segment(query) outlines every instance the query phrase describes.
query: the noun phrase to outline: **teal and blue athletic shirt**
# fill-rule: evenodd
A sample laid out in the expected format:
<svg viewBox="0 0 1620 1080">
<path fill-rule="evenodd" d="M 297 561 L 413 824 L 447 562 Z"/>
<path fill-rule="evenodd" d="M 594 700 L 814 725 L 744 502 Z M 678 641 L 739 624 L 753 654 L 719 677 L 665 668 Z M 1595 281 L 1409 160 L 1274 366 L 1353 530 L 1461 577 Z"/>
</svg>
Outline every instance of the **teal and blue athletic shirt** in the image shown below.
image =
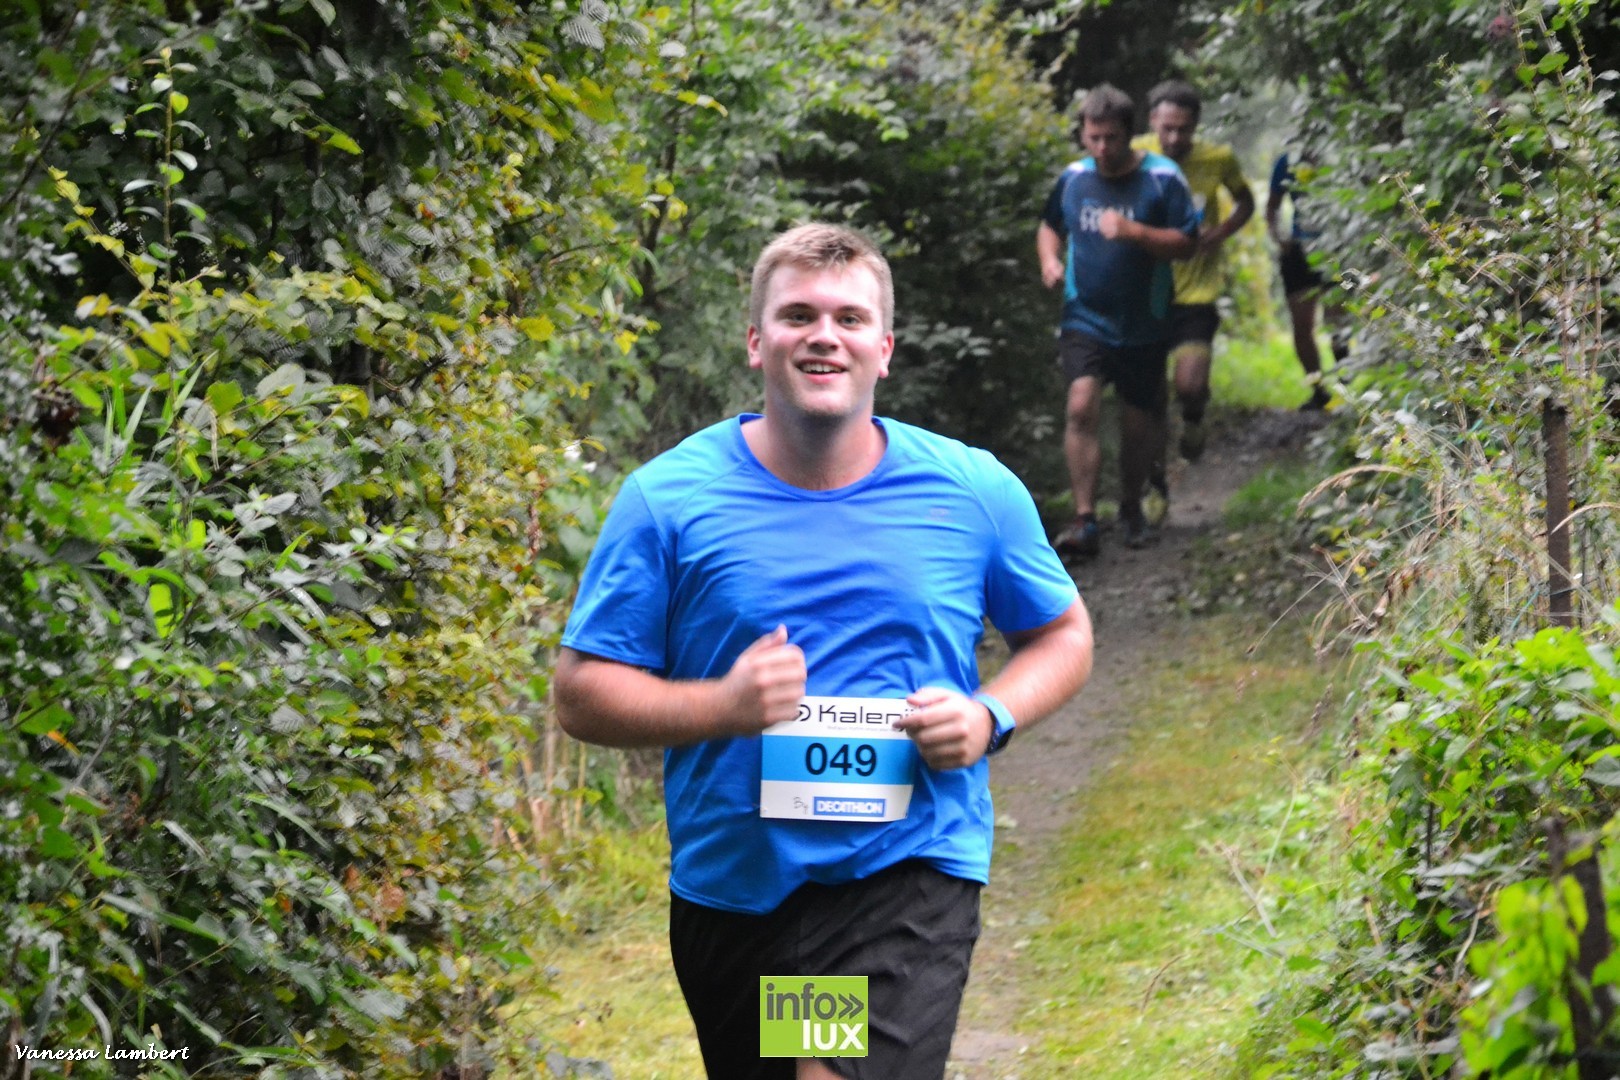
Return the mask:
<svg viewBox="0 0 1620 1080">
<path fill-rule="evenodd" d="M 724 676 L 744 649 L 782 623 L 806 656 L 808 696 L 902 698 L 920 688 L 941 685 L 971 695 L 979 686 L 975 652 L 987 617 L 1005 634 L 1035 629 L 1061 616 L 1077 597 L 1076 586 L 1047 543 L 1032 499 L 1018 479 L 989 453 L 902 423 L 875 418 L 888 443 L 874 471 L 843 489 L 812 491 L 787 485 L 759 463 L 745 442 L 741 425 L 758 417 L 746 413 L 704 429 L 635 471 L 619 491 L 588 564 L 562 640 L 571 649 L 681 681 Z M 904 859 L 920 859 L 953 876 L 987 883 L 993 827 L 987 763 L 939 773 L 918 762 L 908 816 L 895 822 L 858 822 L 760 818 L 761 739 L 757 736 L 713 740 L 665 751 L 665 790 L 674 893 L 696 904 L 743 913 L 768 913 L 805 882 L 832 884 L 863 878 Z"/>
<path fill-rule="evenodd" d="M 1130 241 L 1103 239 L 1096 226 L 1102 212 L 1111 209 L 1151 227 L 1176 229 L 1196 237 L 1200 217 L 1183 174 L 1170 158 L 1145 151 L 1138 167 L 1122 177 L 1103 177 L 1091 157 L 1069 164 L 1056 181 L 1042 214 L 1042 220 L 1066 241 L 1064 297 L 1061 329 L 1077 331 L 1113 347 L 1154 345 L 1168 338 L 1172 328 L 1167 318 L 1173 292 L 1172 267 Z"/>
<path fill-rule="evenodd" d="M 1285 151 L 1275 159 L 1269 180 L 1269 193 L 1276 198 L 1287 197 L 1292 203 L 1291 238 L 1302 243 L 1319 238 L 1320 231 L 1311 227 L 1307 216 L 1302 209 L 1301 181 L 1308 179 L 1315 173 L 1315 167 L 1307 162 L 1296 165 L 1291 163 L 1289 154 Z"/>
</svg>

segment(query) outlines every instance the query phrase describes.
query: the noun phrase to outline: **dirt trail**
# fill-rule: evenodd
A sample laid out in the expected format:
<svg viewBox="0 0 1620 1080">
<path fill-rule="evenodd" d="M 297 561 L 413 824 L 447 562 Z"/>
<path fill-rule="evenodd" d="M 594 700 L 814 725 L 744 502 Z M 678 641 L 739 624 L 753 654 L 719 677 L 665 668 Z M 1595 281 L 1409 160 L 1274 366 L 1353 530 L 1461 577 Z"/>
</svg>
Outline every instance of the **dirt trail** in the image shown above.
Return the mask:
<svg viewBox="0 0 1620 1080">
<path fill-rule="evenodd" d="M 1122 696 L 1139 657 L 1165 646 L 1167 620 L 1175 616 L 1175 599 L 1187 585 L 1187 561 L 1196 538 L 1220 527 L 1222 510 L 1231 495 L 1266 464 L 1303 441 L 1322 421 L 1321 415 L 1272 411 L 1256 417 L 1240 431 L 1213 439 L 1202 461 L 1173 468 L 1170 513 L 1157 544 L 1142 550 L 1124 549 L 1117 529 L 1105 532 L 1102 555 L 1073 569 L 1096 628 L 1096 662 L 1090 683 L 1077 699 L 1012 744 L 991 770 L 998 825 L 993 884 L 984 894 L 982 932 L 947 1074 L 949 1080 L 1011 1080 L 1016 1077 L 1020 1049 L 1029 1041 L 1013 1028 L 1030 1003 L 1021 992 L 1020 950 L 1031 928 L 1047 921 L 1040 898 L 1016 886 L 1037 879 L 1039 866 L 1052 855 L 1063 834 L 1077 824 L 1074 795 L 1084 788 L 1093 772 L 1113 759 L 1121 740 Z"/>
</svg>

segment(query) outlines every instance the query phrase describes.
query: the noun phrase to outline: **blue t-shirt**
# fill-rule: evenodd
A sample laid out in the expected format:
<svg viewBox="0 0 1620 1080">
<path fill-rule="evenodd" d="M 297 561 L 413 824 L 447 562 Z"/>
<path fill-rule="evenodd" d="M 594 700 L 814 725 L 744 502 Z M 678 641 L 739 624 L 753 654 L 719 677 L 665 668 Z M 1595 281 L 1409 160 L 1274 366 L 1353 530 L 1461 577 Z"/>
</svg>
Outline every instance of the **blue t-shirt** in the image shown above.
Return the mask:
<svg viewBox="0 0 1620 1080">
<path fill-rule="evenodd" d="M 1018 480 L 988 453 L 892 420 L 874 419 L 888 439 L 882 460 L 865 478 L 840 489 L 813 492 L 788 485 L 758 463 L 743 437 L 747 414 L 706 428 L 637 470 L 624 482 L 587 567 L 562 642 L 570 648 L 680 681 L 721 677 L 750 644 L 782 623 L 805 655 L 809 696 L 900 698 L 928 685 L 972 693 L 980 686 L 975 658 L 985 616 L 1005 634 L 1038 628 L 1061 616 L 1077 597 L 1074 583 L 1047 543 L 1031 498 Z M 863 878 L 906 858 L 921 859 L 954 876 L 987 882 L 993 827 L 987 763 L 937 773 L 919 762 L 908 814 L 903 820 L 873 823 L 760 817 L 761 739 L 757 736 L 713 740 L 665 751 L 665 796 L 672 851 L 671 889 L 689 901 L 735 912 L 768 913 L 806 881 L 833 884 Z"/>
<path fill-rule="evenodd" d="M 1172 330 L 1167 316 L 1173 293 L 1172 267 L 1133 242 L 1103 239 L 1096 226 L 1101 213 L 1109 208 L 1150 227 L 1175 229 L 1195 237 L 1200 217 L 1184 177 L 1172 159 L 1146 151 L 1137 168 L 1120 177 L 1103 177 L 1091 157 L 1070 164 L 1057 179 L 1043 211 L 1042 220 L 1066 241 L 1064 298 L 1061 325 L 1117 347 L 1148 345 L 1164 341 Z"/>
</svg>

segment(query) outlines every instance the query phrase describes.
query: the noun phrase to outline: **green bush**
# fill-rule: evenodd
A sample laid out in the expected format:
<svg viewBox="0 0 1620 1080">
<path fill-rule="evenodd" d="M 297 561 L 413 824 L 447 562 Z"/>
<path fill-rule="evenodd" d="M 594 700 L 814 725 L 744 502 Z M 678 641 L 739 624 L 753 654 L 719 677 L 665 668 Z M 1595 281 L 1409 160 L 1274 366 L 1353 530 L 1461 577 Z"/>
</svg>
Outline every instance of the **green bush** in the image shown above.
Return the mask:
<svg viewBox="0 0 1620 1080">
<path fill-rule="evenodd" d="M 520 806 L 551 793 L 526 789 L 518 762 L 545 710 L 543 650 L 555 641 L 571 578 L 597 517 L 558 404 L 581 392 L 555 357 L 622 354 L 637 332 L 611 301 L 631 262 L 611 212 L 651 193 L 639 178 L 602 179 L 615 153 L 613 79 L 650 94 L 662 88 L 644 29 L 596 6 L 538 11 L 507 3 L 381 4 L 365 13 L 316 0 L 227 7 L 171 23 L 163 3 L 29 6 L 1 29 L 0 100 L 19 122 L 0 143 L 0 274 L 9 284 L 0 345 L 0 800 L 0 1030 L 32 1048 L 185 1049 L 186 1056 L 146 1065 L 157 1075 L 478 1075 L 531 1051 L 510 1045 L 495 1012 L 516 992 L 540 985 L 529 945 L 555 912 Z M 74 1075 L 110 1075 L 125 1066 L 104 1060 L 72 1063 Z M 33 1060 L 33 1075 L 66 1075 L 69 1064 Z"/>
<path fill-rule="evenodd" d="M 1620 609 L 1614 610 L 1600 633 L 1550 629 L 1510 645 L 1492 643 L 1474 651 L 1452 642 L 1445 662 L 1428 655 L 1372 650 L 1382 683 L 1357 709 L 1361 749 L 1340 804 L 1359 807 L 1346 878 L 1333 886 L 1343 932 L 1333 950 L 1303 950 L 1290 965 L 1307 974 L 1276 1007 L 1286 1019 L 1288 1037 L 1256 1057 L 1268 1064 L 1256 1076 L 1435 1076 L 1461 1065 L 1482 1075 L 1507 1060 L 1553 1062 L 1569 1051 L 1566 956 L 1584 918 L 1551 902 L 1566 885 L 1548 886 L 1549 876 L 1590 853 L 1590 841 L 1609 827 L 1620 804 L 1620 672 L 1613 647 L 1620 638 Z M 1550 858 L 1554 834 L 1574 838 L 1562 853 Z M 1620 927 L 1620 895 L 1610 900 L 1611 919 Z M 1614 964 L 1601 971 L 1604 983 L 1615 982 Z"/>
</svg>

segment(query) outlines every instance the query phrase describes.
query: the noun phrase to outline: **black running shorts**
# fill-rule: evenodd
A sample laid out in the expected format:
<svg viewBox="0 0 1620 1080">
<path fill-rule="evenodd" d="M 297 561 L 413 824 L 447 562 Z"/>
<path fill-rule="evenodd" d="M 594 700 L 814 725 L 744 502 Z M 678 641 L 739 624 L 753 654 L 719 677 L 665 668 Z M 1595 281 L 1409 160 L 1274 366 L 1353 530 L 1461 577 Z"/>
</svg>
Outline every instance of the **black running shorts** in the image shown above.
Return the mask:
<svg viewBox="0 0 1620 1080">
<path fill-rule="evenodd" d="M 1094 377 L 1114 386 L 1121 400 L 1134 407 L 1156 415 L 1165 412 L 1167 379 L 1166 369 L 1167 345 L 1162 343 L 1145 346 L 1111 346 L 1077 331 L 1065 329 L 1059 333 L 1058 350 L 1059 363 L 1068 384 L 1081 377 Z"/>
<path fill-rule="evenodd" d="M 1221 321 L 1217 306 L 1213 303 L 1205 304 L 1173 304 L 1170 309 L 1172 331 L 1170 341 L 1172 349 L 1183 344 L 1193 344 L 1212 345 Z"/>
<path fill-rule="evenodd" d="M 865 879 L 841 885 L 808 884 L 795 891 L 774 912 L 753 916 L 714 909 L 671 896 L 670 939 L 675 971 L 696 1028 L 708 1080 L 794 1080 L 795 1059 L 759 1057 L 760 979 L 766 976 L 864 975 L 868 977 L 869 1056 L 819 1059 L 827 1066 L 850 1080 L 942 1080 L 979 926 L 980 884 L 946 875 L 924 863 L 908 860 Z"/>
<path fill-rule="evenodd" d="M 1303 246 L 1296 241 L 1283 246 L 1279 254 L 1279 271 L 1285 295 L 1291 297 L 1298 293 L 1321 287 L 1325 283 L 1321 272 L 1311 266 Z"/>
</svg>

